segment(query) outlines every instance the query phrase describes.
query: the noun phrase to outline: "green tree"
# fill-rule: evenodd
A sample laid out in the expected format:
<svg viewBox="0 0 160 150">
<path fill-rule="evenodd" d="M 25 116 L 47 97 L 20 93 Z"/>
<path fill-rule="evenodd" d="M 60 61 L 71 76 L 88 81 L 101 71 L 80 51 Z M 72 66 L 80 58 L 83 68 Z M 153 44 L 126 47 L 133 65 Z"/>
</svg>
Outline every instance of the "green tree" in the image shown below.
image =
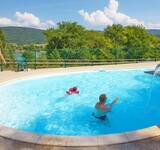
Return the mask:
<svg viewBox="0 0 160 150">
<path fill-rule="evenodd" d="M 124 28 L 126 29 L 125 30 L 127 38 L 126 48 L 128 51 L 128 58 L 143 58 L 147 51 L 154 49 L 157 45 L 159 40 L 158 39 L 158 38 L 150 34 L 144 27 L 140 26 L 128 26 Z"/>
<path fill-rule="evenodd" d="M 61 57 L 60 50 L 56 49 L 55 49 L 52 51 L 51 52 L 48 56 L 49 59 L 61 59 Z"/>
<path fill-rule="evenodd" d="M 104 32 L 95 31 L 86 29 L 82 26 L 74 22 L 63 22 L 58 24 L 57 28 L 53 28 L 46 31 L 45 34 L 47 38 L 47 58 L 62 59 L 66 58 L 71 59 L 93 59 L 91 60 L 100 59 L 122 59 L 131 58 L 129 59 L 138 58 L 143 58 L 149 55 L 151 50 L 156 50 L 160 49 L 160 39 L 155 36 L 150 34 L 144 27 L 140 26 L 127 26 L 125 27 L 121 25 L 115 25 L 115 24 L 104 29 Z"/>
<path fill-rule="evenodd" d="M 117 25 L 115 24 L 111 26 L 108 26 L 108 27 L 104 29 L 104 34 L 106 38 L 110 38 L 110 40 L 111 40 L 113 44 L 113 48 L 123 48 L 125 45 L 127 41 L 127 36 L 126 38 L 124 27 L 122 25 L 118 24 Z"/>
<path fill-rule="evenodd" d="M 0 28 L 0 57 L 5 63 L 4 54 L 4 49 L 6 45 L 5 37 L 4 33 Z"/>
<path fill-rule="evenodd" d="M 150 48 L 149 45 L 150 47 L 150 35 L 146 29 L 144 27 L 140 26 L 129 26 L 125 27 L 125 34 L 127 38 L 127 39 L 126 45 L 127 49 L 134 48 L 144 49 L 142 50 Z"/>
<path fill-rule="evenodd" d="M 33 61 L 35 59 L 35 55 L 33 51 L 25 51 L 22 56 L 23 56 L 23 58 L 27 61 Z"/>
<path fill-rule="evenodd" d="M 5 36 L 3 30 L 0 29 L 0 49 L 3 50 L 1 49 L 5 48 L 6 43 Z"/>
<path fill-rule="evenodd" d="M 147 51 L 144 55 L 143 58 L 150 59 L 156 58 L 160 58 L 160 50 L 151 50 Z"/>
<path fill-rule="evenodd" d="M 93 31 L 86 31 L 84 39 L 85 37 L 86 41 L 85 39 L 86 45 L 86 47 L 89 48 L 99 48 L 108 49 L 112 48 L 112 40 L 111 42 L 110 38 L 104 36 L 103 32 Z"/>
<path fill-rule="evenodd" d="M 83 39 L 83 36 L 85 32 L 85 28 L 78 24 L 74 22 L 61 22 L 63 23 L 59 23 L 57 28 L 55 29 L 50 29 L 45 32 L 46 38 L 47 36 L 48 45 L 47 47 L 51 50 L 55 49 L 72 48 L 82 48 L 84 43 L 85 43 L 85 39 Z"/>
</svg>

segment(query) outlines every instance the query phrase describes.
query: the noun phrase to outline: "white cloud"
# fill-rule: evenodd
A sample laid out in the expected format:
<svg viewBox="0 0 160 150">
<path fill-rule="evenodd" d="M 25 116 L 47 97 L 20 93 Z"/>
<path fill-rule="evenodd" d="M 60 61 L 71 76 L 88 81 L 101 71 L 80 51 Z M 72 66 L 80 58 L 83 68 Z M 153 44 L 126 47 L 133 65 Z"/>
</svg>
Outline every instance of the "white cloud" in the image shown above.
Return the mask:
<svg viewBox="0 0 160 150">
<path fill-rule="evenodd" d="M 148 23 L 148 26 L 147 24 L 146 28 L 151 29 L 160 29 L 160 23 Z"/>
<path fill-rule="evenodd" d="M 25 26 L 39 26 L 40 24 L 41 23 L 39 18 L 30 13 L 24 12 L 25 13 L 18 12 L 17 11 L 15 15 L 16 17 L 17 23 L 19 23 Z"/>
<path fill-rule="evenodd" d="M 102 11 L 98 10 L 90 14 L 89 13 L 84 11 L 85 10 L 81 10 L 80 9 L 79 14 L 84 17 L 85 20 L 93 25 L 112 25 L 113 23 L 113 22 L 110 18 L 106 17 L 104 13 Z"/>
<path fill-rule="evenodd" d="M 52 20 L 48 20 L 44 22 L 42 21 L 37 17 L 31 13 L 26 12 L 22 13 L 20 12 L 16 12 L 15 15 L 15 19 L 12 20 L 8 18 L 0 18 L 0 26 L 16 26 L 31 27 L 42 29 L 46 29 L 54 26 L 55 24 Z"/>
<path fill-rule="evenodd" d="M 3 17 L 4 18 L 0 18 L 0 26 L 9 26 L 14 24 L 14 22 L 11 22 L 13 21 L 7 18 Z"/>
<path fill-rule="evenodd" d="M 79 13 L 85 20 L 93 25 L 111 25 L 115 23 L 115 24 L 130 25 L 144 25 L 144 22 L 131 17 L 125 14 L 118 11 L 119 5 L 119 4 L 117 0 L 109 0 L 109 2 L 108 6 L 105 7 L 103 11 L 101 10 L 97 10 L 93 12 L 90 13 L 86 11 L 82 10 L 79 11 Z"/>
</svg>

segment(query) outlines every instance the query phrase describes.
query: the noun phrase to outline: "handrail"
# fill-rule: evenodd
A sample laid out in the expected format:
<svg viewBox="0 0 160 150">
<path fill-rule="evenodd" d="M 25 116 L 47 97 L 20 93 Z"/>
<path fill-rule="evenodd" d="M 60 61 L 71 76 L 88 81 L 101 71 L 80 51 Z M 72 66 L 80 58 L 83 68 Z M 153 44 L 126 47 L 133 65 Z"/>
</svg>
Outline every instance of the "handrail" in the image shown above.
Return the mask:
<svg viewBox="0 0 160 150">
<path fill-rule="evenodd" d="M 46 59 L 48 60 L 44 59 L 39 59 L 36 61 L 43 62 L 62 62 L 66 61 L 71 62 L 80 62 L 78 61 L 85 62 L 102 62 L 111 61 L 115 62 L 120 61 L 151 61 L 160 60 L 160 58 L 155 58 L 149 59 L 141 58 L 139 59 L 97 59 L 93 60 L 87 59 Z M 35 59 L 29 59 L 31 60 L 27 61 L 28 62 L 35 62 Z M 6 63 L 7 62 L 13 61 L 14 60 L 6 59 Z"/>
<path fill-rule="evenodd" d="M 109 59 L 97 60 L 79 59 L 55 59 L 43 60 L 45 59 L 37 60 L 33 60 L 22 62 L 17 62 L 13 60 L 7 59 L 5 64 L 1 62 L 0 66 L 1 70 L 2 71 L 6 69 L 18 70 L 23 70 L 25 68 L 30 68 L 34 69 L 41 68 L 60 67 L 78 66 L 85 66 L 90 65 L 88 66 L 101 65 L 119 64 L 121 64 L 134 63 L 150 61 L 160 61 L 160 58 L 155 58 L 151 59 Z"/>
</svg>

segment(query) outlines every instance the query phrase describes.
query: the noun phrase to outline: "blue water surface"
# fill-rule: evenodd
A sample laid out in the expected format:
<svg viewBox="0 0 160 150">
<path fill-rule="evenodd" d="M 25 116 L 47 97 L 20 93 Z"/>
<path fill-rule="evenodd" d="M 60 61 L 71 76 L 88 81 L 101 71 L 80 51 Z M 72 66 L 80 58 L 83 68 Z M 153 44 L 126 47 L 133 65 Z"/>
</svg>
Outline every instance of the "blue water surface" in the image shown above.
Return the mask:
<svg viewBox="0 0 160 150">
<path fill-rule="evenodd" d="M 110 71 L 99 71 L 93 72 L 72 74 L 57 76 L 53 76 L 31 79 L 33 80 L 21 80 L 17 82 L 3 86 L 0 86 L 0 124 L 22 130 L 44 134 L 63 135 L 72 135 L 76 136 L 81 135 L 98 135 L 114 133 L 118 133 L 140 129 L 154 125 L 160 124 L 160 77 L 147 74 L 144 73 L 144 70 L 132 70 Z M 100 94 L 106 93 L 108 97 L 108 104 L 116 97 L 119 96 L 119 101 L 113 108 L 112 112 L 107 114 L 109 120 L 103 121 L 97 119 L 92 116 L 92 112 Z M 74 95 L 66 96 L 64 91 L 73 86 L 77 86 L 80 91 L 80 95 Z"/>
</svg>

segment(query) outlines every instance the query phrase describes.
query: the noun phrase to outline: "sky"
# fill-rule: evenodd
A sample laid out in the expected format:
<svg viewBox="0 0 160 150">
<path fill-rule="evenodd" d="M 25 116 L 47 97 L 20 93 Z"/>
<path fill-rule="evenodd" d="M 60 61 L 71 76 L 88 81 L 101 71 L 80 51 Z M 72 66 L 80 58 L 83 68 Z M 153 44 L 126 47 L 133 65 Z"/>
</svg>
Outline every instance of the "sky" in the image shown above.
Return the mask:
<svg viewBox="0 0 160 150">
<path fill-rule="evenodd" d="M 46 29 L 51 27 L 55 27 L 58 22 L 67 21 L 77 22 L 87 28 L 100 30 L 109 25 L 115 24 L 130 25 L 142 25 L 148 28 L 156 29 L 160 29 L 160 0 L 102 0 L 1 0 L 0 7 L 0 26 L 20 26 L 37 28 L 42 29 Z"/>
</svg>

